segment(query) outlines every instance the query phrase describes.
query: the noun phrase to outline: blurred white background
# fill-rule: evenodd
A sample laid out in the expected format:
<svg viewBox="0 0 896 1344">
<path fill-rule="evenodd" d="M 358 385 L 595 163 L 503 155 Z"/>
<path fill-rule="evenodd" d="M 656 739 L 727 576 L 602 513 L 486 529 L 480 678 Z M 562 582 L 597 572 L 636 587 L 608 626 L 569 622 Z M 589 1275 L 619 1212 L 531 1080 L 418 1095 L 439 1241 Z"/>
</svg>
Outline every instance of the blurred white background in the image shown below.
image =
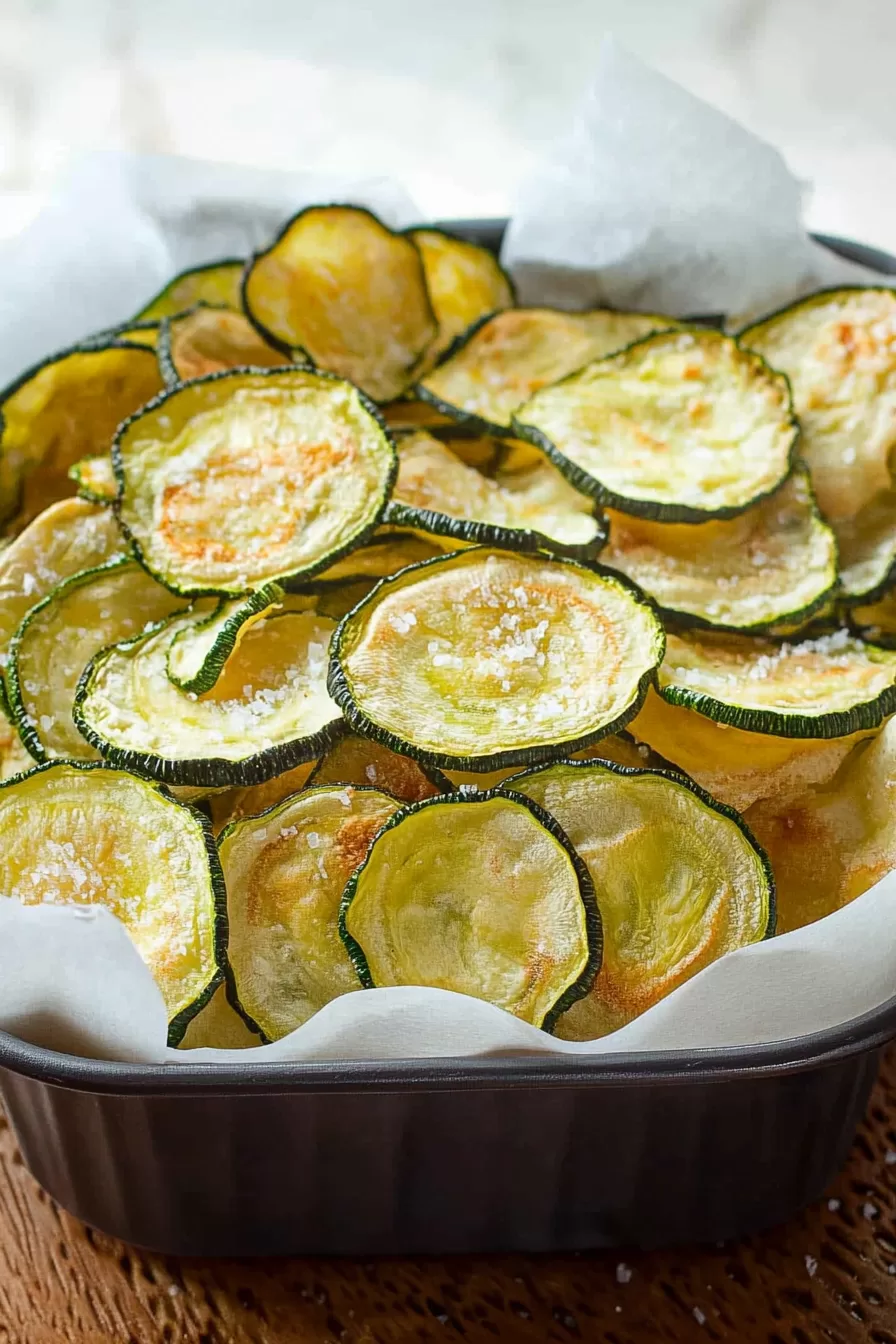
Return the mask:
<svg viewBox="0 0 896 1344">
<path fill-rule="evenodd" d="M 37 211 L 54 177 L 84 149 L 153 150 L 263 166 L 393 174 L 403 182 L 427 215 L 499 214 L 507 210 L 516 184 L 568 112 L 585 85 L 601 35 L 611 30 L 627 47 L 778 145 L 797 174 L 812 185 L 808 217 L 813 226 L 896 249 L 896 0 L 599 0 L 306 0 L 0 0 L 0 235 L 13 233 Z"/>
</svg>

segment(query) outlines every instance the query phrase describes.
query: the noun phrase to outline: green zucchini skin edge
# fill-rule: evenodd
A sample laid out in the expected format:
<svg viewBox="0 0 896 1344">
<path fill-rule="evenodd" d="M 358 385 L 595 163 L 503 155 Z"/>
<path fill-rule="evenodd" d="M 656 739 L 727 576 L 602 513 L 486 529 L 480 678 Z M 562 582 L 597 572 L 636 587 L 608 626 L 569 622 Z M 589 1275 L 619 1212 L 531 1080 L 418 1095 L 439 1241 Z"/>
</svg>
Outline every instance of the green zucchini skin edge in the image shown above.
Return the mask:
<svg viewBox="0 0 896 1344">
<path fill-rule="evenodd" d="M 758 855 L 768 889 L 769 905 L 769 917 L 762 941 L 775 936 L 777 916 L 777 898 L 776 885 L 770 859 L 741 814 L 732 807 L 716 799 L 684 772 L 674 768 L 634 767 L 624 766 L 612 761 L 596 758 L 589 760 L 566 760 L 553 762 L 548 765 L 522 771 L 502 781 L 495 791 L 516 793 L 515 785 L 556 765 L 584 771 L 596 765 L 602 769 L 621 776 L 656 775 L 689 790 L 708 810 L 713 811 L 734 822 Z"/>
<path fill-rule="evenodd" d="M 565 544 L 533 529 L 513 528 L 476 520 L 458 519 L 434 510 L 414 507 L 390 500 L 385 513 L 385 523 L 400 527 L 416 528 L 433 535 L 449 537 L 455 540 L 529 554 L 536 554 L 547 550 L 576 559 L 586 560 L 596 557 L 608 539 L 609 529 L 597 504 L 591 514 L 596 524 L 595 536 L 590 542 L 579 544 Z"/>
<path fill-rule="evenodd" d="M 855 606 L 870 605 L 888 594 L 896 584 L 896 544 L 894 544 L 894 554 L 888 565 L 883 577 L 869 588 L 861 593 L 842 593 L 840 599 L 845 609 Z"/>
<path fill-rule="evenodd" d="M 230 1005 L 242 1019 L 247 1027 L 259 1036 L 261 1043 L 270 1044 L 271 1040 L 245 1007 L 240 999 L 233 968 L 225 947 L 225 964 L 223 970 L 226 997 Z M 283 807 L 299 794 L 303 795 L 311 791 L 328 792 L 340 786 L 334 784 L 324 785 L 314 785 L 312 775 L 303 788 L 265 809 L 260 813 L 229 822 L 221 831 L 217 838 L 217 844 L 221 844 L 235 829 L 249 821 L 256 822 L 264 820 Z M 353 792 L 372 792 L 389 794 L 387 790 L 379 789 L 373 786 L 353 786 Z"/>
<path fill-rule="evenodd" d="M 511 296 L 511 307 L 518 307 L 518 294 L 516 285 L 512 277 L 500 262 L 499 256 L 488 247 L 480 243 L 475 243 L 441 226 L 424 224 L 415 224 L 398 231 L 401 235 L 410 237 L 414 232 L 424 232 L 438 235 L 451 241 L 461 243 L 465 246 L 475 248 L 489 256 L 507 285 Z M 495 315 L 493 311 L 489 316 Z M 497 311 L 507 311 L 503 309 Z"/>
<path fill-rule="evenodd" d="M 75 588 L 101 574 L 115 571 L 134 562 L 132 557 L 125 555 L 114 557 L 102 564 L 79 572 L 62 580 L 26 613 L 16 630 L 10 642 L 5 678 L 11 719 L 15 726 L 23 745 L 36 762 L 52 764 L 63 758 L 48 757 L 40 738 L 29 719 L 24 702 L 18 669 L 18 652 L 19 646 L 32 621 L 55 600 L 61 591 Z"/>
<path fill-rule="evenodd" d="M 214 686 L 236 645 L 240 630 L 246 622 L 277 602 L 284 592 L 281 586 L 275 583 L 269 583 L 254 592 L 242 602 L 241 612 L 233 615 L 220 630 L 199 671 L 193 678 L 183 681 L 168 672 L 169 679 L 181 692 L 203 694 Z M 217 619 L 222 603 L 194 628 L 198 631 Z"/>
<path fill-rule="evenodd" d="M 456 787 L 441 770 L 431 765 L 414 760 L 424 777 L 439 791 L 439 795 L 457 793 Z M 317 777 L 321 770 L 324 763 L 323 756 L 309 776 L 303 788 L 308 789 L 312 787 L 337 787 L 334 785 L 317 785 Z M 379 785 L 370 786 L 375 791 L 382 792 L 393 798 L 404 806 L 404 800 L 397 798 L 390 790 Z M 365 785 L 353 785 L 346 785 L 354 790 L 369 788 Z"/>
<path fill-rule="evenodd" d="M 786 467 L 779 479 L 768 489 L 757 494 L 744 503 L 705 510 L 688 505 L 641 500 L 618 494 L 567 458 L 542 431 L 513 415 L 510 432 L 513 436 L 530 443 L 541 451 L 579 491 L 594 498 L 598 504 L 624 513 L 657 521 L 681 523 L 697 523 L 736 517 L 771 496 L 785 483 L 798 459 L 801 429 L 793 407 L 792 387 L 788 377 L 771 366 L 761 355 L 739 344 L 737 338 L 716 332 L 717 336 L 734 347 L 760 370 L 781 381 L 786 387 L 788 412 L 786 419 L 792 433 Z M 667 330 L 648 333 L 600 360 L 590 363 L 603 363 L 619 357 L 668 335 L 672 329 L 678 335 L 706 334 L 708 328 L 695 324 Z M 551 386 L 559 387 L 578 376 L 579 368 Z"/>
<path fill-rule="evenodd" d="M 736 333 L 734 339 L 745 348 L 750 350 L 748 339 L 751 332 L 773 320 L 812 304 L 823 296 L 830 296 L 838 294 L 869 292 L 886 292 L 896 297 L 896 286 L 878 284 L 852 285 L 826 285 L 801 298 L 772 310 Z"/>
<path fill-rule="evenodd" d="M 92 489 L 82 481 L 80 473 L 77 469 L 79 464 L 75 463 L 69 469 L 67 474 L 77 487 L 76 494 L 79 498 L 102 507 L 111 507 L 112 499 Z"/>
<path fill-rule="evenodd" d="M 307 761 L 315 759 L 344 732 L 344 720 L 338 716 L 314 734 L 265 749 L 239 761 L 215 757 L 174 760 L 109 743 L 84 720 L 81 710 L 93 673 L 113 651 L 128 648 L 157 633 L 175 617 L 168 617 L 131 639 L 101 650 L 86 666 L 77 684 L 72 713 L 74 723 L 83 737 L 100 752 L 107 763 L 162 784 L 208 788 L 227 787 L 246 787 L 269 780 Z"/>
<path fill-rule="evenodd" d="M 216 970 L 205 989 L 188 1005 L 169 1021 L 167 1044 L 175 1048 L 183 1038 L 190 1021 L 208 1002 L 224 979 L 227 964 L 228 922 L 224 878 L 210 821 L 200 810 L 175 798 L 165 786 L 136 771 L 132 771 L 143 783 L 157 791 L 166 801 L 184 810 L 199 823 L 207 857 L 215 920 L 214 943 Z M 37 765 L 25 774 L 0 782 L 0 790 L 62 765 L 83 772 L 117 769 L 104 761 L 82 761 L 65 758 L 55 758 Z"/>
<path fill-rule="evenodd" d="M 26 369 L 0 391 L 0 462 L 5 454 L 3 442 L 6 424 L 4 409 L 6 402 L 26 383 L 48 366 L 58 363 L 70 356 L 83 353 L 97 353 L 110 349 L 131 349 L 141 351 L 155 361 L 157 353 L 150 347 L 118 337 L 115 333 L 118 329 L 104 331 L 52 353 Z M 22 482 L 20 482 L 15 506 L 0 518 L 0 523 L 14 518 L 19 506 Z"/>
<path fill-rule="evenodd" d="M 593 985 L 601 966 L 603 947 L 602 925 L 593 883 L 586 865 L 554 816 L 532 800 L 521 795 L 513 795 L 514 801 L 519 801 L 563 848 L 570 858 L 578 880 L 579 889 L 585 910 L 589 957 L 587 965 L 578 980 L 565 991 L 545 1016 L 539 1027 L 550 1035 L 560 1016 L 575 1002 L 586 995 Z M 388 818 L 374 839 L 367 854 L 346 884 L 339 910 L 339 932 L 364 988 L 376 988 L 362 947 L 347 930 L 346 919 L 361 875 L 366 867 L 378 839 L 409 816 L 435 806 L 448 806 L 456 804 L 476 804 L 507 797 L 500 789 L 493 789 L 473 794 L 460 792 L 428 799 L 407 805 Z"/>
<path fill-rule="evenodd" d="M 408 573 L 442 563 L 453 554 L 469 554 L 465 551 L 437 556 L 406 568 L 395 575 L 383 579 L 342 618 L 331 639 L 327 688 L 352 730 L 422 764 L 472 773 L 485 773 L 500 769 L 518 767 L 523 768 L 551 762 L 573 752 L 584 749 L 621 730 L 637 716 L 650 686 L 656 682 L 657 669 L 661 665 L 665 650 L 665 633 L 655 603 L 628 577 L 596 563 L 587 564 L 550 552 L 539 552 L 543 557 L 614 581 L 654 614 L 659 632 L 657 663 L 640 677 L 632 703 L 615 720 L 577 739 L 553 745 L 497 751 L 481 756 L 457 756 L 416 747 L 368 717 L 356 704 L 341 661 L 341 648 L 348 622 L 378 597 L 381 589 Z"/>
<path fill-rule="evenodd" d="M 258 588 L 274 581 L 288 591 L 310 579 L 365 543 L 381 524 L 393 491 L 398 471 L 398 457 L 393 438 L 376 404 L 354 385 L 334 374 L 318 370 L 309 362 L 270 367 L 242 366 L 218 371 L 164 390 L 127 418 L 118 426 L 111 447 L 112 463 L 119 491 L 117 500 L 112 503 L 120 527 L 136 559 L 155 580 L 174 594 L 187 597 L 220 596 L 229 600 L 258 590 L 251 588 L 241 594 L 230 590 L 224 591 L 209 586 L 193 587 L 179 587 L 166 579 L 149 565 L 137 540 L 122 519 L 120 506 L 125 491 L 126 475 L 121 446 L 122 439 L 128 431 L 143 415 L 156 410 L 169 399 L 180 394 L 185 388 L 246 375 L 274 377 L 297 371 L 313 374 L 317 377 L 352 386 L 364 409 L 372 416 L 391 451 L 392 460 L 375 517 L 345 545 L 337 548 L 312 566 L 295 573 L 265 580 Z"/>
<path fill-rule="evenodd" d="M 896 712 L 896 684 L 891 684 L 873 699 L 857 703 L 848 709 L 817 715 L 809 715 L 768 710 L 759 710 L 727 704 L 704 692 L 673 685 L 657 687 L 660 695 L 670 704 L 690 709 L 718 723 L 748 731 L 784 738 L 832 739 L 879 727 L 887 717 Z M 867 647 L 885 649 L 865 641 Z M 786 638 L 781 643 L 793 642 Z"/>
<path fill-rule="evenodd" d="M 167 294 L 174 285 L 187 276 L 226 266 L 242 267 L 245 261 L 245 257 L 226 257 L 209 262 L 185 268 L 167 281 L 165 285 L 143 305 L 132 321 L 120 324 L 124 329 L 132 329 L 136 326 L 149 326 L 158 324 L 158 319 L 143 319 L 141 314 L 154 305 Z"/>
<path fill-rule="evenodd" d="M 350 203 L 332 202 L 316 203 L 303 207 L 285 221 L 273 239 L 267 246 L 252 253 L 245 261 L 240 287 L 240 292 L 243 312 L 265 341 L 297 362 L 301 362 L 318 372 L 312 356 L 301 346 L 291 345 L 274 334 L 255 316 L 247 298 L 247 284 L 254 266 L 275 249 L 298 220 L 311 210 L 332 209 L 342 209 L 364 214 L 394 237 L 401 238 L 412 245 L 418 257 L 421 286 L 435 330 L 438 331 L 438 322 L 433 308 L 425 275 L 422 254 L 413 239 L 407 236 L 408 231 L 394 230 L 369 208 Z M 413 389 L 413 368 L 408 375 L 408 391 Z M 416 364 L 418 368 L 426 353 L 425 349 L 418 353 Z"/>
</svg>

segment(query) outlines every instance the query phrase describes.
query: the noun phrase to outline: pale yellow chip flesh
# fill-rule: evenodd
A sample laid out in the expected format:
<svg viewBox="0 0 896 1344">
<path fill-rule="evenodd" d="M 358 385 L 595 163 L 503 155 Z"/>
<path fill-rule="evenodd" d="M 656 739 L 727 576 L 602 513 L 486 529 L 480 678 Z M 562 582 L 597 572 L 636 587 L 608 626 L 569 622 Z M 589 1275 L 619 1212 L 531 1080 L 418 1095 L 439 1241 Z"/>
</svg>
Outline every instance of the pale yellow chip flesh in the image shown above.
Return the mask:
<svg viewBox="0 0 896 1344">
<path fill-rule="evenodd" d="M 440 230 L 422 228 L 410 230 L 410 236 L 419 248 L 422 257 L 427 284 L 438 325 L 438 335 L 426 361 L 430 367 L 451 343 L 473 323 L 488 314 L 511 307 L 514 298 L 511 284 L 495 256 L 485 248 L 449 235 Z"/>
</svg>

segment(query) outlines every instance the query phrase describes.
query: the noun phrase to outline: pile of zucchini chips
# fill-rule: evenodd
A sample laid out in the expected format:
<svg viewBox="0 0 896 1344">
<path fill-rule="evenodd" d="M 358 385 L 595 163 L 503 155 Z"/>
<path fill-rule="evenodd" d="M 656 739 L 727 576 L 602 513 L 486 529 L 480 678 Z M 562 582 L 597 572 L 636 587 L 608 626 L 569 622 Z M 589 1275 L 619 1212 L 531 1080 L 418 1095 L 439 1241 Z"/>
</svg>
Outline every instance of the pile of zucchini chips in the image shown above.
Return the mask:
<svg viewBox="0 0 896 1344">
<path fill-rule="evenodd" d="M 30 369 L 0 396 L 0 502 L 7 540 L 0 556 L 0 651 L 5 718 L 0 793 L 0 893 L 27 902 L 102 903 L 124 922 L 166 999 L 173 1045 L 279 1039 L 339 995 L 375 986 L 432 985 L 480 998 L 568 1040 L 594 1039 L 625 1024 L 724 953 L 817 919 L 855 897 L 896 864 L 896 725 L 896 491 L 889 465 L 896 438 L 896 292 L 877 287 L 823 291 L 733 336 L 654 314 L 516 307 L 511 284 L 490 252 L 431 228 L 394 232 L 362 208 L 306 208 L 260 253 L 183 272 L 127 325 L 94 336 Z"/>
</svg>

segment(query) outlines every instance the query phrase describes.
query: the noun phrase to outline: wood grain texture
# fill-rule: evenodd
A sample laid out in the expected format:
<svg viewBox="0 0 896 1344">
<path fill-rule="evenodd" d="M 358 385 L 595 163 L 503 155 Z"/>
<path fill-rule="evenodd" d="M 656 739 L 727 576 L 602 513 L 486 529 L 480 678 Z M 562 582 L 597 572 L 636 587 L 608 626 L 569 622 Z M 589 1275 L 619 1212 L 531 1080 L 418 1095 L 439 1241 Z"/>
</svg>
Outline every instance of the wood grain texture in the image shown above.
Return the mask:
<svg viewBox="0 0 896 1344">
<path fill-rule="evenodd" d="M 896 1344 L 896 1049 L 887 1060 L 846 1168 L 820 1203 L 789 1224 L 758 1237 L 702 1250 L 604 1252 L 553 1257 L 492 1257 L 362 1261 L 180 1261 L 138 1252 L 88 1229 L 55 1206 L 26 1172 L 7 1125 L 0 1128 L 0 1344 L 334 1344 L 396 1344 L 413 1341 L 528 1342 L 650 1344 L 655 1341 L 732 1341 L 754 1344 Z"/>
</svg>

